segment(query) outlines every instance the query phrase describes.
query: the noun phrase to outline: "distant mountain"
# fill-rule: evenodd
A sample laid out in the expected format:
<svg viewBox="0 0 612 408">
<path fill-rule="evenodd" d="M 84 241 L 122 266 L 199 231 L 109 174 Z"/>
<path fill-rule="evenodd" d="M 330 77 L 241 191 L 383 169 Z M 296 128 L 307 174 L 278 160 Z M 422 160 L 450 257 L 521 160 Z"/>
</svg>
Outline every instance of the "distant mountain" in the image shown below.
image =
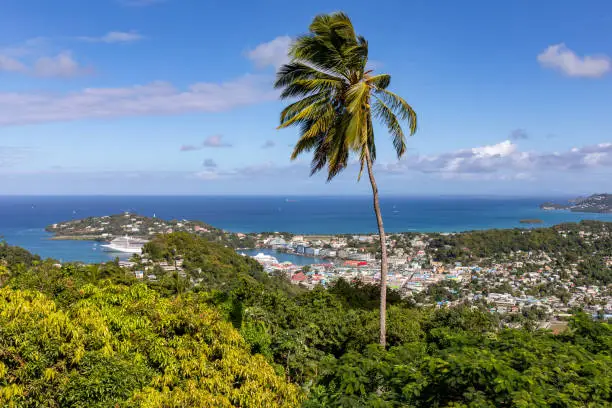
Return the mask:
<svg viewBox="0 0 612 408">
<path fill-rule="evenodd" d="M 540 205 L 540 208 L 546 210 L 568 210 L 574 212 L 603 213 L 612 213 L 612 194 L 595 194 L 585 198 L 577 198 L 569 201 L 565 204 L 554 203 L 552 202 L 547 202 Z"/>
</svg>

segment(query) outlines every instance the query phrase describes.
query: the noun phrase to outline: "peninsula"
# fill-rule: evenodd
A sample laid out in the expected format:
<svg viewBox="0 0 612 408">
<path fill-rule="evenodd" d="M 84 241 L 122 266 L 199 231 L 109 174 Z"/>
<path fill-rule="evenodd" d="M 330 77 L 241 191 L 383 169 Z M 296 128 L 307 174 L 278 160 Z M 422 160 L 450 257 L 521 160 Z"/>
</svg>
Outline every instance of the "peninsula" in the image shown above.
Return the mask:
<svg viewBox="0 0 612 408">
<path fill-rule="evenodd" d="M 149 240 L 155 236 L 162 234 L 167 234 L 175 232 L 186 232 L 198 235 L 212 241 L 216 241 L 234 248 L 247 247 L 252 246 L 252 243 L 246 242 L 250 239 L 244 234 L 225 231 L 200 221 L 184 220 L 166 220 L 154 217 L 150 217 L 128 212 L 120 214 L 86 218 L 60 222 L 47 226 L 46 231 L 54 234 L 52 239 L 59 240 L 85 240 L 110 241 L 117 237 L 128 236 L 144 240 Z"/>
<path fill-rule="evenodd" d="M 560 203 L 547 202 L 540 205 L 540 208 L 544 210 L 568 210 L 573 212 L 596 213 L 612 213 L 612 194 L 595 194 L 585 198 L 578 198 L 571 200 L 564 204 Z"/>
</svg>

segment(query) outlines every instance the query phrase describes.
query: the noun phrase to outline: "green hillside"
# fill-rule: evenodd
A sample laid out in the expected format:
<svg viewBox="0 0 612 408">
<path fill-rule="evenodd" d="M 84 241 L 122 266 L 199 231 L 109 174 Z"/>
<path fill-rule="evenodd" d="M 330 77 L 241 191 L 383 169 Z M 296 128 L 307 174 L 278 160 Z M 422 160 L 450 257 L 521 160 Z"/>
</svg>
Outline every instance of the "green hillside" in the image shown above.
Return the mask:
<svg viewBox="0 0 612 408">
<path fill-rule="evenodd" d="M 569 321 L 569 330 L 557 335 L 545 331 L 501 328 L 496 316 L 477 306 L 445 309 L 415 308 L 393 292 L 389 292 L 388 347 L 382 350 L 377 344 L 378 329 L 377 292 L 375 286 L 340 282 L 328 289 L 300 290 L 280 277 L 267 276 L 256 263 L 224 247 L 195 236 L 179 233 L 158 237 L 147 246 L 147 257 L 170 261 L 180 257 L 185 266 L 185 277 L 169 275 L 157 282 L 143 283 L 133 277 L 133 273 L 112 262 L 104 265 L 54 265 L 54 261 L 38 261 L 13 248 L 2 257 L 4 286 L 0 291 L 0 405 L 20 407 L 185 407 L 274 407 L 278 406 L 337 407 L 599 407 L 612 404 L 612 356 L 612 332 L 610 326 L 578 313 Z"/>
</svg>

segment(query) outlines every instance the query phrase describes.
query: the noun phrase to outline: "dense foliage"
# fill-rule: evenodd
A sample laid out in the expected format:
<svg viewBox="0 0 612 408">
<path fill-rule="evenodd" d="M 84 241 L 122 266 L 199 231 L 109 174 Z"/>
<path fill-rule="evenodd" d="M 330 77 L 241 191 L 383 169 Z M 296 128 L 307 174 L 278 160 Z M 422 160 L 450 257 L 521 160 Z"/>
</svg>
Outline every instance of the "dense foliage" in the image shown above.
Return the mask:
<svg viewBox="0 0 612 408">
<path fill-rule="evenodd" d="M 560 254 L 570 259 L 575 259 L 580 256 L 593 254 L 595 252 L 605 255 L 612 255 L 612 239 L 595 239 L 591 242 L 587 242 L 583 237 L 585 232 L 591 234 L 612 234 L 612 223 L 592 221 L 582 221 L 578 224 L 567 223 L 557 225 L 551 228 L 499 230 L 495 229 L 446 235 L 434 234 L 434 238 L 431 244 L 433 248 L 437 248 L 436 260 L 445 262 L 484 258 L 494 255 L 514 251 L 544 251 L 551 253 Z"/>
<path fill-rule="evenodd" d="M 182 259 L 182 265 L 190 281 L 197 283 L 196 290 L 210 290 L 215 289 L 228 293 L 239 287 L 261 285 L 269 289 L 282 289 L 286 292 L 296 291 L 285 279 L 274 278 L 265 273 L 259 263 L 249 257 L 237 255 L 234 250 L 219 244 L 185 232 L 157 236 L 146 244 L 143 252 L 154 261 L 164 261 L 171 265 L 178 259 Z M 175 276 L 169 275 L 160 284 L 167 290 L 174 291 Z"/>
<path fill-rule="evenodd" d="M 560 224 L 550 228 L 475 231 L 451 235 L 434 234 L 429 246 L 434 252 L 434 259 L 445 263 L 458 262 L 469 264 L 475 261 L 482 263 L 488 259 L 499 259 L 508 254 L 518 251 L 528 252 L 532 251 L 536 252 L 541 251 L 553 256 L 564 264 L 581 263 L 582 278 L 580 284 L 601 284 L 606 285 L 612 283 L 612 274 L 602 267 L 604 257 L 612 257 L 612 223 L 595 221 L 582 221 L 578 224 L 574 223 Z"/>
<path fill-rule="evenodd" d="M 378 333 L 377 286 L 340 281 L 329 289 L 300 290 L 279 277 L 266 276 L 258 265 L 220 245 L 184 233 L 159 236 L 147 249 L 151 258 L 162 260 L 184 259 L 186 285 L 179 292 L 170 279 L 144 284 L 113 262 L 103 265 L 55 265 L 53 261 L 33 261 L 23 266 L 28 257 L 3 258 L 8 275 L 0 296 L 0 405 L 29 407 L 142 406 L 215 406 L 400 407 L 594 407 L 611 406 L 612 334 L 609 324 L 593 321 L 585 315 L 575 315 L 567 332 L 557 335 L 542 331 L 502 329 L 496 316 L 473 306 L 447 309 L 415 308 L 389 291 L 388 349 L 377 346 Z M 453 288 L 433 288 L 441 293 Z"/>
<path fill-rule="evenodd" d="M 321 378 L 307 406 L 335 406 L 352 407 L 361 406 L 394 407 L 404 406 L 419 407 L 568 407 L 604 406 L 610 403 L 612 382 L 609 372 L 611 362 L 609 354 L 593 354 L 587 349 L 576 344 L 583 341 L 590 342 L 593 331 L 586 331 L 586 339 L 575 333 L 561 338 L 547 334 L 513 330 L 480 332 L 453 327 L 442 326 L 428 329 L 424 340 L 403 343 L 384 351 L 377 347 L 368 346 L 361 352 L 350 351 L 339 358 L 326 358 L 322 364 Z M 606 330 L 596 342 L 597 346 L 609 353 L 611 331 L 605 326 L 599 326 L 597 330 Z M 574 327 L 584 324 L 594 325 L 581 317 Z"/>
<path fill-rule="evenodd" d="M 9 245 L 4 241 L 0 241 L 0 260 L 2 260 L 4 264 L 12 265 L 14 267 L 20 266 L 25 267 L 31 266 L 35 262 L 42 260 L 39 256 L 31 254 L 31 253 L 24 249 L 19 247 Z"/>
<path fill-rule="evenodd" d="M 87 284 L 78 290 L 78 300 L 62 310 L 42 293 L 4 288 L 0 292 L 0 404 L 21 407 L 100 407 L 119 406 L 164 407 L 297 406 L 301 392 L 277 375 L 261 355 L 252 355 L 241 336 L 214 311 L 192 296 L 166 298 L 140 284 L 129 287 L 102 283 L 99 287 Z"/>
</svg>

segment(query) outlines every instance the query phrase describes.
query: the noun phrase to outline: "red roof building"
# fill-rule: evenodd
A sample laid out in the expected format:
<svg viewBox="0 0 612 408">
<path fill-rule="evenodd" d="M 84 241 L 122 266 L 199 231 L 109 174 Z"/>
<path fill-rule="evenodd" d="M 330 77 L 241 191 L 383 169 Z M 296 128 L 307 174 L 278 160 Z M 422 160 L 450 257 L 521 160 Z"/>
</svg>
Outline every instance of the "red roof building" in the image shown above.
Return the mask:
<svg viewBox="0 0 612 408">
<path fill-rule="evenodd" d="M 306 275 L 302 272 L 298 272 L 291 277 L 291 281 L 296 282 L 302 282 L 306 280 Z"/>
</svg>

